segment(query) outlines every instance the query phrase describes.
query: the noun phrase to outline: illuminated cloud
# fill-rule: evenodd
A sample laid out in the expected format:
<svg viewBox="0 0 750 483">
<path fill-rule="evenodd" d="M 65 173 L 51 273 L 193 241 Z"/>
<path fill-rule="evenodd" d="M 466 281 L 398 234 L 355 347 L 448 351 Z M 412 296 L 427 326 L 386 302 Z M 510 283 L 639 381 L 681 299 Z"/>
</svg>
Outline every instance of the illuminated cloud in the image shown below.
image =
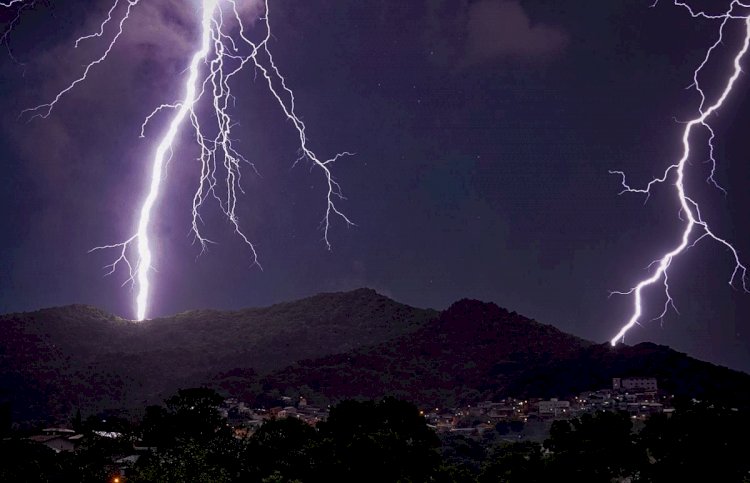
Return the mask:
<svg viewBox="0 0 750 483">
<path fill-rule="evenodd" d="M 561 52 L 568 43 L 568 36 L 561 28 L 543 24 L 535 24 L 517 0 L 483 0 L 469 4 L 466 16 L 466 25 L 467 37 L 463 62 L 468 65 L 504 57 L 534 58 L 550 56 Z"/>
</svg>

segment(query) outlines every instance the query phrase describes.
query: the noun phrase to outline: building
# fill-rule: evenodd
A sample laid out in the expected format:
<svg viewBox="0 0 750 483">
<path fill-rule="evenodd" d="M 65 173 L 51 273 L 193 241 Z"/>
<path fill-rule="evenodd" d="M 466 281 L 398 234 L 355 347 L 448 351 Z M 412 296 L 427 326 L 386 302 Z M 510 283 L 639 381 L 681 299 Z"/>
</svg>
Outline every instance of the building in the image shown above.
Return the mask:
<svg viewBox="0 0 750 483">
<path fill-rule="evenodd" d="M 539 416 L 552 416 L 556 417 L 564 414 L 567 415 L 570 411 L 570 401 L 563 401 L 553 398 L 547 401 L 538 401 L 538 408 Z"/>
<path fill-rule="evenodd" d="M 73 452 L 81 439 L 83 438 L 83 434 L 76 434 L 72 429 L 58 428 L 47 428 L 42 431 L 42 434 L 31 436 L 27 439 L 33 442 L 41 444 L 46 446 L 58 453 L 61 452 Z"/>
<path fill-rule="evenodd" d="M 613 390 L 617 391 L 636 392 L 657 392 L 658 388 L 657 381 L 655 378 L 633 377 L 635 378 L 613 378 Z"/>
</svg>

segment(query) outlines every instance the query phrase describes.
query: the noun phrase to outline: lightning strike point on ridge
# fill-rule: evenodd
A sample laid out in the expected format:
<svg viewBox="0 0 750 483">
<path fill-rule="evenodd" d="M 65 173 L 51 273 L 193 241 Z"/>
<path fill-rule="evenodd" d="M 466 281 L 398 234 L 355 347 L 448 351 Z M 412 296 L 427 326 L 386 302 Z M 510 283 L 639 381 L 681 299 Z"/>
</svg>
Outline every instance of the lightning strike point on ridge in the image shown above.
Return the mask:
<svg viewBox="0 0 750 483">
<path fill-rule="evenodd" d="M 747 52 L 750 44 L 750 4 L 734 0 L 723 14 L 711 15 L 704 12 L 695 10 L 685 2 L 675 0 L 675 5 L 686 9 L 692 17 L 720 21 L 717 40 L 706 52 L 704 59 L 694 71 L 692 88 L 701 96 L 697 116 L 685 124 L 682 136 L 682 155 L 677 162 L 667 167 L 661 176 L 652 180 L 643 188 L 633 188 L 628 184 L 624 171 L 609 171 L 621 177 L 622 193 L 640 193 L 648 197 L 651 193 L 651 189 L 673 177 L 675 178 L 674 189 L 680 204 L 685 223 L 679 243 L 652 263 L 649 268 L 656 264 L 656 268 L 650 276 L 640 281 L 632 288 L 626 291 L 612 293 L 633 296 L 633 310 L 629 319 L 610 341 L 612 346 L 623 340 L 627 332 L 640 322 L 643 310 L 643 289 L 662 280 L 666 300 L 663 311 L 657 319 L 662 318 L 667 312 L 670 306 L 676 310 L 669 288 L 668 269 L 676 258 L 704 239 L 709 238 L 725 247 L 732 255 L 735 265 L 728 283 L 733 286 L 739 280 L 743 289 L 747 291 L 747 270 L 740 260 L 738 252 L 732 244 L 712 231 L 707 221 L 702 218 L 699 204 L 688 196 L 685 186 L 685 171 L 689 164 L 691 153 L 691 139 L 694 129 L 704 128 L 708 134 L 709 161 L 711 165 L 711 172 L 706 181 L 726 194 L 726 192 L 714 179 L 716 163 L 714 156 L 714 132 L 709 122 L 710 118 L 722 107 L 732 91 L 742 72 L 741 63 Z M 699 81 L 699 74 L 706 65 L 717 47 L 724 43 L 724 29 L 728 21 L 744 21 L 744 34 L 743 41 L 733 57 L 733 68 L 730 75 L 726 78 L 718 98 L 710 104 L 706 95 Z"/>
<path fill-rule="evenodd" d="M 261 75 L 262 81 L 297 134 L 300 156 L 297 161 L 306 159 L 323 173 L 326 184 L 325 209 L 321 226 L 326 247 L 330 250 L 329 233 L 333 217 L 338 217 L 348 225 L 354 224 L 338 207 L 337 202 L 344 199 L 340 186 L 333 177 L 331 166 L 340 159 L 353 153 L 343 152 L 329 158 L 321 158 L 309 147 L 305 124 L 295 111 L 295 97 L 281 73 L 268 46 L 272 36 L 268 0 L 259 1 L 262 11 L 259 23 L 263 34 L 261 40 L 253 41 L 246 31 L 240 8 L 241 0 L 201 0 L 201 46 L 193 53 L 183 88 L 183 97 L 176 101 L 162 104 L 146 117 L 141 127 L 140 137 L 145 137 L 149 122 L 164 110 L 172 112 L 166 131 L 160 137 L 151 160 L 151 172 L 145 196 L 139 207 L 136 232 L 124 242 L 96 247 L 90 251 L 115 249 L 119 256 L 106 267 L 108 276 L 124 265 L 128 275 L 126 282 L 134 285 L 137 290 L 135 311 L 137 321 L 147 318 L 150 303 L 151 283 L 149 276 L 154 267 L 150 230 L 153 211 L 161 189 L 165 166 L 171 158 L 180 129 L 189 124 L 200 153 L 201 173 L 192 202 L 192 233 L 202 252 L 211 241 L 201 231 L 202 220 L 201 211 L 206 201 L 214 200 L 229 221 L 234 232 L 248 248 L 253 265 L 260 266 L 255 246 L 242 230 L 236 211 L 238 193 L 242 193 L 240 166 L 245 164 L 255 171 L 255 167 L 234 148 L 232 130 L 236 124 L 229 113 L 234 101 L 229 82 L 248 65 Z M 142 0 L 115 0 L 96 32 L 79 37 L 74 44 L 106 37 L 111 23 L 114 31 L 99 57 L 87 64 L 81 74 L 48 102 L 23 111 L 29 120 L 49 117 L 57 104 L 74 88 L 86 80 L 90 71 L 105 61 L 125 30 L 125 25 Z M 11 0 L 0 3 L 2 7 L 21 5 L 30 0 Z M 197 106 L 210 105 L 210 115 L 199 117 Z"/>
</svg>

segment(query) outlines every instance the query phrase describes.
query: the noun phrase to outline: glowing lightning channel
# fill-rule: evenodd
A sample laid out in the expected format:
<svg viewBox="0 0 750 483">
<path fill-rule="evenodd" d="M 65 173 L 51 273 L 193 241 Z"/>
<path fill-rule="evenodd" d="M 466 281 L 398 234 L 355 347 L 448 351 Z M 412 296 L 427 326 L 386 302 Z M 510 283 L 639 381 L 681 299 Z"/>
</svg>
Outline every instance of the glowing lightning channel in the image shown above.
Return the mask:
<svg viewBox="0 0 750 483">
<path fill-rule="evenodd" d="M 138 252 L 140 256 L 137 268 L 137 279 L 139 290 L 136 300 L 138 321 L 145 319 L 146 315 L 150 287 L 148 273 L 152 265 L 152 255 L 149 244 L 149 235 L 148 231 L 151 217 L 151 211 L 159 193 L 163 169 L 167 153 L 172 147 L 180 125 L 191 109 L 196 100 L 196 84 L 198 77 L 199 63 L 205 59 L 208 53 L 211 37 L 211 31 L 210 24 L 217 6 L 217 0 L 204 0 L 203 5 L 203 15 L 202 26 L 203 32 L 201 49 L 195 53 L 190 65 L 184 101 L 169 125 L 167 132 L 158 146 L 154 158 L 151 179 L 150 188 L 141 208 L 137 232 L 137 240 Z"/>
<path fill-rule="evenodd" d="M 686 123 L 682 136 L 683 154 L 677 162 L 669 166 L 660 177 L 653 179 L 642 189 L 630 187 L 623 171 L 609 171 L 620 176 L 623 188 L 622 193 L 640 193 L 649 196 L 652 188 L 657 184 L 664 183 L 672 174 L 676 176 L 675 186 L 681 208 L 687 219 L 679 244 L 674 248 L 653 262 L 650 266 L 656 265 L 656 269 L 651 275 L 626 292 L 612 292 L 617 295 L 634 295 L 634 309 L 629 320 L 610 341 L 612 346 L 623 340 L 626 333 L 638 323 L 642 315 L 642 290 L 662 279 L 666 298 L 664 309 L 658 319 L 665 315 L 669 307 L 674 305 L 669 289 L 668 270 L 674 259 L 705 238 L 710 238 L 727 248 L 734 258 L 735 266 L 728 283 L 733 286 L 737 279 L 741 280 L 741 284 L 746 291 L 747 269 L 741 262 L 737 251 L 729 242 L 715 234 L 701 215 L 699 205 L 687 195 L 684 183 L 685 169 L 690 157 L 690 140 L 694 127 L 704 127 L 708 133 L 709 160 L 712 164 L 711 171 L 707 181 L 724 192 L 714 179 L 716 162 L 714 156 L 714 132 L 707 120 L 720 109 L 730 94 L 742 71 L 741 62 L 750 45 L 750 14 L 742 15 L 735 12 L 735 8 L 750 8 L 750 6 L 735 0 L 723 15 L 709 15 L 703 12 L 697 12 L 684 2 L 675 1 L 675 5 L 686 8 L 692 16 L 722 21 L 717 40 L 708 50 L 702 62 L 695 71 L 692 85 L 700 95 L 699 116 Z M 716 47 L 723 43 L 724 28 L 728 21 L 740 19 L 745 22 L 745 33 L 742 46 L 734 57 L 732 74 L 727 80 L 719 98 L 706 109 L 706 96 L 698 80 L 700 72 L 708 62 Z"/>
<path fill-rule="evenodd" d="M 106 267 L 108 275 L 114 273 L 120 264 L 124 264 L 129 274 L 126 283 L 137 285 L 136 308 L 137 321 L 147 318 L 151 286 L 149 276 L 153 263 L 149 230 L 154 206 L 158 198 L 165 166 L 171 159 L 178 133 L 185 120 L 189 119 L 200 152 L 201 174 L 193 199 L 191 231 L 203 252 L 211 241 L 200 232 L 202 205 L 210 198 L 215 200 L 232 225 L 234 231 L 249 248 L 253 264 L 260 266 L 254 245 L 241 229 L 236 211 L 238 190 L 242 194 L 240 164 L 244 163 L 256 168 L 233 147 L 232 129 L 236 124 L 229 112 L 234 103 L 229 81 L 248 64 L 261 73 L 269 91 L 298 135 L 300 156 L 295 163 L 306 159 L 323 172 L 326 183 L 326 211 L 321 223 L 325 245 L 330 249 L 329 234 L 332 216 L 337 216 L 350 226 L 354 224 L 334 203 L 344 198 L 339 185 L 333 177 L 331 166 L 339 159 L 353 154 L 345 151 L 327 159 L 318 157 L 308 144 L 305 125 L 296 113 L 294 95 L 281 74 L 268 47 L 271 36 L 268 1 L 264 0 L 262 20 L 265 35 L 257 42 L 251 40 L 242 21 L 239 0 L 202 0 L 201 48 L 193 54 L 188 70 L 184 96 L 180 101 L 161 105 L 147 116 L 141 127 L 140 137 L 145 137 L 148 123 L 163 110 L 175 111 L 154 153 L 148 190 L 140 209 L 136 233 L 124 242 L 96 247 L 90 251 L 116 249 L 119 257 Z M 75 46 L 86 40 L 103 37 L 121 4 L 126 3 L 113 35 L 100 56 L 85 67 L 83 73 L 55 96 L 50 102 L 22 111 L 31 119 L 48 117 L 58 102 L 75 87 L 86 80 L 90 71 L 106 59 L 123 33 L 125 24 L 140 0 L 115 0 L 97 31 L 76 39 Z M 196 107 L 205 98 L 211 112 L 210 130 L 199 118 Z M 9 6 L 25 0 L 12 0 L 3 6 Z M 135 252 L 132 263 L 129 257 L 131 251 Z M 224 182 L 218 182 L 223 173 Z"/>
<path fill-rule="evenodd" d="M 5 30 L 0 33 L 0 43 L 4 44 L 9 55 L 12 60 L 19 65 L 24 65 L 17 60 L 12 51 L 9 44 L 9 38 L 10 34 L 20 21 L 24 11 L 35 6 L 36 0 L 13 0 L 9 2 L 0 2 L 0 7 L 9 8 L 16 5 L 15 14 L 5 27 Z"/>
</svg>

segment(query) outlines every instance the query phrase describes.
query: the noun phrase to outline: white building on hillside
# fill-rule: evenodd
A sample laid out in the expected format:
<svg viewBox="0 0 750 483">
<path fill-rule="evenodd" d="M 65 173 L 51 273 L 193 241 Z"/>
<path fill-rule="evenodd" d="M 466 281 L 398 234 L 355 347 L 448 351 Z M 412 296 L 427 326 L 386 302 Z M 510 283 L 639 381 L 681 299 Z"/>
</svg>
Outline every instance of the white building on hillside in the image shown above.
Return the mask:
<svg viewBox="0 0 750 483">
<path fill-rule="evenodd" d="M 654 378 L 613 378 L 613 389 L 616 391 L 643 392 L 656 392 L 658 389 L 657 380 Z"/>
<path fill-rule="evenodd" d="M 548 401 L 538 401 L 538 408 L 539 416 L 552 416 L 556 417 L 570 412 L 570 402 L 563 400 L 563 401 L 553 398 Z"/>
</svg>

